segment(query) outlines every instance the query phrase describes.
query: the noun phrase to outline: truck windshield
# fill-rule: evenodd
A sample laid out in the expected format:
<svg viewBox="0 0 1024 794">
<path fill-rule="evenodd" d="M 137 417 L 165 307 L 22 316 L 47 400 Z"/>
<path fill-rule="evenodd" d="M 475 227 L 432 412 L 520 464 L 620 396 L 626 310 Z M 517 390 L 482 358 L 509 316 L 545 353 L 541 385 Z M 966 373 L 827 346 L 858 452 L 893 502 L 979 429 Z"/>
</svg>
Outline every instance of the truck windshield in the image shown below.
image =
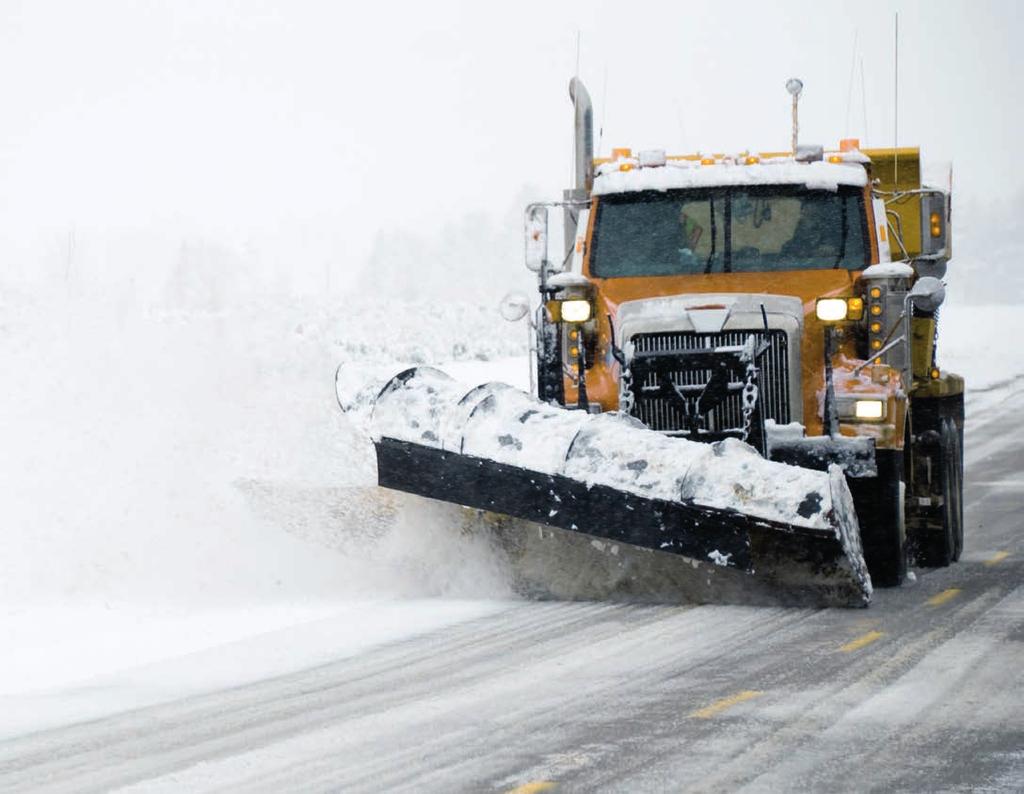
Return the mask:
<svg viewBox="0 0 1024 794">
<path fill-rule="evenodd" d="M 864 269 L 869 249 L 863 195 L 859 188 L 842 187 L 836 192 L 793 186 L 748 186 L 707 190 L 652 191 L 599 197 L 590 260 L 591 275 L 602 278 L 696 274 L 720 272 L 767 272 L 829 268 Z"/>
</svg>

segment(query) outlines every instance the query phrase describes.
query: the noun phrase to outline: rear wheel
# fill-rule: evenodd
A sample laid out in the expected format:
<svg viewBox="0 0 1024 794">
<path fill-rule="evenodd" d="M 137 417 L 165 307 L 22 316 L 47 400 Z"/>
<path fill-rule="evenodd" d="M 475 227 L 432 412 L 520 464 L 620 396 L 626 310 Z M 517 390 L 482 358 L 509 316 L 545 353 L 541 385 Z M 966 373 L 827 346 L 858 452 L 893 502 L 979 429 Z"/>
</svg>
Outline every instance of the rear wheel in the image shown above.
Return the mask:
<svg viewBox="0 0 1024 794">
<path fill-rule="evenodd" d="M 952 523 L 953 551 L 951 558 L 954 562 L 959 560 L 963 549 L 964 532 L 963 515 L 963 476 L 962 445 L 960 433 L 952 419 L 946 419 L 950 442 L 949 467 L 950 473 L 948 484 L 944 483 L 944 500 L 948 499 L 951 504 L 949 516 Z"/>
<path fill-rule="evenodd" d="M 942 422 L 941 445 L 941 454 L 942 476 L 941 488 L 943 499 L 943 527 L 942 536 L 948 549 L 948 559 L 946 554 L 947 548 L 941 549 L 940 559 L 944 561 L 940 563 L 946 565 L 959 559 L 962 551 L 963 543 L 962 472 L 962 459 L 959 432 L 954 421 L 946 417 Z"/>
<path fill-rule="evenodd" d="M 947 417 L 941 421 L 938 454 L 933 459 L 938 470 L 938 482 L 934 484 L 936 495 L 941 495 L 942 503 L 937 526 L 923 532 L 916 555 L 917 562 L 924 567 L 946 567 L 959 558 L 963 544 L 962 495 L 962 468 L 959 444 L 959 434 L 954 422 Z"/>
</svg>

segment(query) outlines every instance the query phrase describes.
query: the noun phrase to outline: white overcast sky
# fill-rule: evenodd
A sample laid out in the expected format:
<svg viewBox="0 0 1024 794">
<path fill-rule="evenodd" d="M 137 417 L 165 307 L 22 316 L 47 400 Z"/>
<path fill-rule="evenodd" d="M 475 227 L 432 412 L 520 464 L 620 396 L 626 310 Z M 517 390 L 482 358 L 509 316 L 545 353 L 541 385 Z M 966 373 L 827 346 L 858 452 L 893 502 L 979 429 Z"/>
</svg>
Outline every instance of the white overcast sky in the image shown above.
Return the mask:
<svg viewBox="0 0 1024 794">
<path fill-rule="evenodd" d="M 15 236 L 40 228 L 191 228 L 209 233 L 320 234 L 330 228 L 354 260 L 363 258 L 377 229 L 409 228 L 420 232 L 479 209 L 503 213 L 528 184 L 549 198 L 568 181 L 571 141 L 567 81 L 576 68 L 577 30 L 582 42 L 580 67 L 604 124 L 603 146 L 664 147 L 674 151 L 784 148 L 789 136 L 788 76 L 803 78 L 802 140 L 832 144 L 847 134 L 879 146 L 893 141 L 893 12 L 900 11 L 900 144 L 920 144 L 928 157 L 952 161 L 961 196 L 1005 197 L 1024 188 L 1024 155 L 1020 148 L 1024 29 L 1015 3 L 975 2 L 602 2 L 426 3 L 205 0 L 196 2 L 0 0 L 0 231 Z M 848 110 L 850 74 L 856 62 L 852 107 Z"/>
</svg>

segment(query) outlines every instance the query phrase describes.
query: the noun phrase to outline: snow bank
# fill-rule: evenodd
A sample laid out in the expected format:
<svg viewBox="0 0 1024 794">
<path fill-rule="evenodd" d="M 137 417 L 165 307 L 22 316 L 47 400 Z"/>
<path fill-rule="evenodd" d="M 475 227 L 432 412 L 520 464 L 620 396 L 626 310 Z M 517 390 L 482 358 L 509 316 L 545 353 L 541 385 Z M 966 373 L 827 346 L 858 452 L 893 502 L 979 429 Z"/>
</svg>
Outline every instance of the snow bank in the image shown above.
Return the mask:
<svg viewBox="0 0 1024 794">
<path fill-rule="evenodd" d="M 37 690 L 222 644 L 287 626 L 365 609 L 365 620 L 337 639 L 356 644 L 376 635 L 363 624 L 410 603 L 406 632 L 467 614 L 453 599 L 506 599 L 510 594 L 502 558 L 483 538 L 458 532 L 456 511 L 376 496 L 372 447 L 337 409 L 331 375 L 340 360 L 353 366 L 407 355 L 418 360 L 452 360 L 475 372 L 525 350 L 525 329 L 503 323 L 494 307 L 456 302 L 436 307 L 371 300 L 341 309 L 327 300 L 257 299 L 247 293 L 213 311 L 173 302 L 142 302 L 128 292 L 72 288 L 59 282 L 46 289 L 4 289 L 0 295 L 0 363 L 9 386 L 0 394 L 0 432 L 5 440 L 0 469 L 4 529 L 0 538 L 0 694 Z"/>
<path fill-rule="evenodd" d="M 4 532 L 0 534 L 0 603 L 134 602 L 213 605 L 408 592 L 402 574 L 360 573 L 359 567 L 295 536 L 285 513 L 307 512 L 319 538 L 348 529 L 330 525 L 331 512 L 343 498 L 338 489 L 374 484 L 372 448 L 356 433 L 336 405 L 331 375 L 337 362 L 379 361 L 388 335 L 396 332 L 420 343 L 420 358 L 444 358 L 451 338 L 461 339 L 467 364 L 524 350 L 525 332 L 500 320 L 495 309 L 457 304 L 418 316 L 423 327 L 444 326 L 450 335 L 416 333 L 412 308 L 392 306 L 395 317 L 382 324 L 380 306 L 369 303 L 340 312 L 319 304 L 245 304 L 214 313 L 129 305 L 97 294 L 68 298 L 36 295 L 35 303 L 7 301 L 0 339 L 0 363 L 11 385 L 0 397 L 0 427 L 7 454 L 0 456 L 0 489 L 4 494 Z M 275 483 L 275 493 L 256 506 L 247 483 Z"/>
</svg>

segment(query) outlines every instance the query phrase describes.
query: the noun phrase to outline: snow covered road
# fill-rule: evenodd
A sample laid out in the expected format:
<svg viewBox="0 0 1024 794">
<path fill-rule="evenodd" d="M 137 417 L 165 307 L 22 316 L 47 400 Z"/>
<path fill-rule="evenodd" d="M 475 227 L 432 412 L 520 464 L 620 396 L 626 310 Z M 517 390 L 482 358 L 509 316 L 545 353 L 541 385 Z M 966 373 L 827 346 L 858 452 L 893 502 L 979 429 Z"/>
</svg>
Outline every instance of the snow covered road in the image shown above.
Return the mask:
<svg viewBox="0 0 1024 794">
<path fill-rule="evenodd" d="M 546 782 L 566 791 L 958 790 L 1019 791 L 1024 785 L 1024 551 L 1019 524 L 1024 502 L 1020 449 L 1024 434 L 1011 412 L 1019 395 L 1007 392 L 973 415 L 968 431 L 965 559 L 950 569 L 924 572 L 902 589 L 879 592 L 869 610 L 814 610 L 731 607 L 647 607 L 583 603 L 492 602 L 486 613 L 371 647 L 306 670 L 9 739 L 0 744 L 0 790 L 103 791 L 124 787 L 140 791 L 504 790 Z"/>
</svg>

